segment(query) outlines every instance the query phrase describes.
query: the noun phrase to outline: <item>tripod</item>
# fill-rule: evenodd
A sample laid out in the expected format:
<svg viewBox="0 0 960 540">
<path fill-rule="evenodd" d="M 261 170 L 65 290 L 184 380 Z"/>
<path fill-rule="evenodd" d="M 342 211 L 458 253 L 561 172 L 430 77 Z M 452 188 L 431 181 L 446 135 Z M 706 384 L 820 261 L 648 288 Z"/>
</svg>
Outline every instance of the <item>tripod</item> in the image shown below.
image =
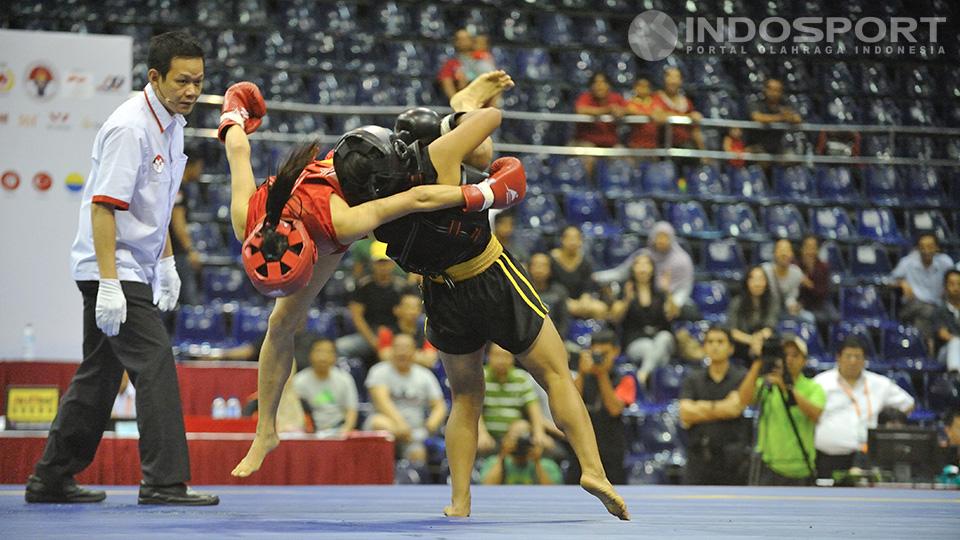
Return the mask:
<svg viewBox="0 0 960 540">
<path fill-rule="evenodd" d="M 758 448 L 760 423 L 763 416 L 763 409 L 767 395 L 774 391 L 770 384 L 765 383 L 761 388 L 758 398 L 758 406 L 757 413 L 753 420 L 754 428 L 750 467 L 748 481 L 748 485 L 760 485 L 760 478 L 763 465 L 762 455 Z M 781 390 L 779 394 L 794 436 L 802 454 L 804 463 L 808 471 L 808 478 L 812 479 L 816 477 L 815 471 L 810 463 L 809 455 L 801 438 L 795 421 L 790 411 L 790 405 L 793 400 L 791 395 L 789 399 Z"/>
</svg>

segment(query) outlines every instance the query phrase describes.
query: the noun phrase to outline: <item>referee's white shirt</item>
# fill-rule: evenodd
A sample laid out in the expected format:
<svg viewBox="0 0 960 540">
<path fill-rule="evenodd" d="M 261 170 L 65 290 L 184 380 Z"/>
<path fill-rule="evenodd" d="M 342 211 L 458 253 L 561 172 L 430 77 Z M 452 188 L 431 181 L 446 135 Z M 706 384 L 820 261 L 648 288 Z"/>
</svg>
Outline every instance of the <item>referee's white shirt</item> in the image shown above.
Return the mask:
<svg viewBox="0 0 960 540">
<path fill-rule="evenodd" d="M 99 280 L 100 276 L 94 249 L 91 220 L 91 203 L 104 202 L 112 204 L 116 210 L 116 261 L 118 277 L 121 281 L 134 281 L 153 285 L 154 293 L 157 293 L 155 268 L 165 244 L 175 198 L 179 188 L 187 158 L 183 151 L 183 127 L 187 122 L 181 114 L 171 115 L 155 94 L 151 85 L 147 84 L 143 92 L 129 99 L 112 113 L 97 133 L 92 150 L 92 168 L 84 187 L 80 210 L 78 231 L 71 250 L 72 277 L 76 280 Z"/>
</svg>

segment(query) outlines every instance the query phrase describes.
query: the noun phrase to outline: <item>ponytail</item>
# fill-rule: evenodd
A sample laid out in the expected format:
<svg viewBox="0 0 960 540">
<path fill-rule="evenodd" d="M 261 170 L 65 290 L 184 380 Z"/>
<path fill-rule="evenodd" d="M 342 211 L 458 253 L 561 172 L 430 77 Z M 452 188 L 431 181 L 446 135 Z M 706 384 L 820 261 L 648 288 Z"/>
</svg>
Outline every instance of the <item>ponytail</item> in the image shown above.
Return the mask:
<svg viewBox="0 0 960 540">
<path fill-rule="evenodd" d="M 286 239 L 275 233 L 276 228 L 280 221 L 283 210 L 291 197 L 294 185 L 306 166 L 315 158 L 320 148 L 319 141 L 315 141 L 295 148 L 281 165 L 274 181 L 269 187 L 265 205 L 265 221 L 262 229 L 263 239 L 261 249 L 269 260 L 272 255 L 279 256 L 287 248 Z"/>
</svg>

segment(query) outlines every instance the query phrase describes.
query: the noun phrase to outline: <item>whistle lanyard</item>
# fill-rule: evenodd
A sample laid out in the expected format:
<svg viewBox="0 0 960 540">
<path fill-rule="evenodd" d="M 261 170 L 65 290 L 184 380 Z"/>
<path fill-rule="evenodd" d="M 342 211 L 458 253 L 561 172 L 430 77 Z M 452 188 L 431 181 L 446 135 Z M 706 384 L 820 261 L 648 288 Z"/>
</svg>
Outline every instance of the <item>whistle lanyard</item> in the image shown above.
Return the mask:
<svg viewBox="0 0 960 540">
<path fill-rule="evenodd" d="M 838 375 L 839 385 L 840 387 L 851 401 L 855 409 L 862 428 L 866 427 L 872 417 L 873 411 L 872 406 L 872 402 L 870 397 L 868 383 L 864 376 L 864 395 L 866 399 L 867 411 L 867 415 L 865 419 L 862 415 L 860 407 L 852 388 L 842 377 Z M 861 441 L 861 451 L 866 452 L 866 440 Z M 864 433 L 860 434 L 865 436 L 865 429 L 861 429 Z"/>
</svg>

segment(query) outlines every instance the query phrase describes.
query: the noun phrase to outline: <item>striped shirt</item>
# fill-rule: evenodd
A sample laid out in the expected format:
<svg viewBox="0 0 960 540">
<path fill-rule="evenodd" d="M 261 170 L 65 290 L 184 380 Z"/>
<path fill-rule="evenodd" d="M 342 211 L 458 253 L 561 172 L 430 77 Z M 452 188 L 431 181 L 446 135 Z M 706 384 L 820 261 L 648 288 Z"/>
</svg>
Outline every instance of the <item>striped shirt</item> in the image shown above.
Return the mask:
<svg viewBox="0 0 960 540">
<path fill-rule="evenodd" d="M 490 368 L 485 366 L 484 371 L 485 375 L 486 389 L 484 398 L 483 417 L 485 425 L 488 431 L 498 442 L 507 431 L 512 423 L 525 417 L 525 408 L 529 403 L 537 401 L 537 395 L 529 380 L 520 369 L 513 368 L 508 372 L 505 382 L 498 381 Z"/>
</svg>

